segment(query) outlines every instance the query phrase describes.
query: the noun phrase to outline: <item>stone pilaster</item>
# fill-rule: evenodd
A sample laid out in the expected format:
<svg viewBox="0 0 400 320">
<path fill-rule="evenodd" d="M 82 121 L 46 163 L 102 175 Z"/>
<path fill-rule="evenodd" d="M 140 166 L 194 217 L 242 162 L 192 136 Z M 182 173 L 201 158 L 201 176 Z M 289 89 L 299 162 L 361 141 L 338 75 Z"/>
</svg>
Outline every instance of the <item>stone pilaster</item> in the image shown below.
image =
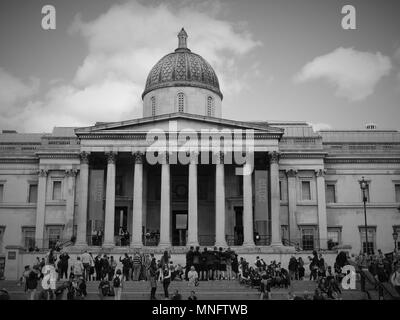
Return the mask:
<svg viewBox="0 0 400 320">
<path fill-rule="evenodd" d="M 280 154 L 276 151 L 269 153 L 270 171 L 270 181 L 271 203 L 271 246 L 282 246 L 281 238 L 280 213 L 280 207 L 279 184 L 279 162 Z"/>
<path fill-rule="evenodd" d="M 44 242 L 44 232 L 45 216 L 46 200 L 47 178 L 48 174 L 48 170 L 42 169 L 38 171 L 38 192 L 37 205 L 36 216 L 35 239 L 35 245 L 39 248 L 43 248 Z"/>
<path fill-rule="evenodd" d="M 136 152 L 133 154 L 134 160 L 134 175 L 133 198 L 133 208 L 132 231 L 132 238 L 131 247 L 138 248 L 143 246 L 142 236 L 143 214 L 143 160 L 144 156 L 142 152 Z"/>
<path fill-rule="evenodd" d="M 299 243 L 298 236 L 296 218 L 297 203 L 296 186 L 296 182 L 297 170 L 293 169 L 290 169 L 286 171 L 288 182 L 288 209 L 289 233 L 289 240 L 291 245 L 295 245 L 298 241 Z"/>
<path fill-rule="evenodd" d="M 225 216 L 225 189 L 224 166 L 224 156 L 223 151 L 217 154 L 216 172 L 215 187 L 215 207 L 216 213 L 215 211 L 216 221 L 216 235 L 215 246 L 220 247 L 226 247 Z"/>
<path fill-rule="evenodd" d="M 318 225 L 319 235 L 320 249 L 327 249 L 327 219 L 326 208 L 325 185 L 325 178 L 326 170 L 320 169 L 315 171 L 316 176 L 317 192 L 318 214 Z"/>
<path fill-rule="evenodd" d="M 80 155 L 80 164 L 79 179 L 80 189 L 78 209 L 77 222 L 77 237 L 76 241 L 75 246 L 80 247 L 87 247 L 87 221 L 88 199 L 88 194 L 89 172 L 89 154 L 86 152 L 82 152 Z"/>
<path fill-rule="evenodd" d="M 108 165 L 107 163 L 107 175 L 106 194 L 105 223 L 104 242 L 103 247 L 107 248 L 111 248 L 115 246 L 114 234 L 115 212 L 115 185 L 116 163 L 116 153 L 112 152 L 108 152 L 110 153 L 106 153 Z"/>
</svg>

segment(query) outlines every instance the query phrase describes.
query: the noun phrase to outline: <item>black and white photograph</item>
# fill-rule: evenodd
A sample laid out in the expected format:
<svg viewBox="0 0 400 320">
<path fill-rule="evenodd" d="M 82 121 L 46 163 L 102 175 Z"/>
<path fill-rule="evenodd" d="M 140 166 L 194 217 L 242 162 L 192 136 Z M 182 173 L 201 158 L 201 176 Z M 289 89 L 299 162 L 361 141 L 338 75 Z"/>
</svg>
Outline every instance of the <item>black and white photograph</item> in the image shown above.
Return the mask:
<svg viewBox="0 0 400 320">
<path fill-rule="evenodd" d="M 50 300 L 44 306 L 56 304 L 55 300 L 79 300 L 83 306 L 94 300 L 107 303 L 112 310 L 122 303 L 145 303 L 144 317 L 176 318 L 217 315 L 234 317 L 253 316 L 277 300 L 281 308 L 300 303 L 293 300 L 334 301 L 340 305 L 350 301 L 400 301 L 400 1 L 396 0 L 164 0 L 12 0 L 0 1 L 0 301 Z"/>
</svg>

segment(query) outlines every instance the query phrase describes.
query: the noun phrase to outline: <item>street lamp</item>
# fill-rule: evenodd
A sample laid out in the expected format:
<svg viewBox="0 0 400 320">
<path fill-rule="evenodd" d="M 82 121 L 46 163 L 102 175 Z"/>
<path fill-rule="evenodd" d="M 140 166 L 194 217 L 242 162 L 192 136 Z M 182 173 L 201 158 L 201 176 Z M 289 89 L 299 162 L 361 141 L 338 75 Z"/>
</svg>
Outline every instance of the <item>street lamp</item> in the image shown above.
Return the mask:
<svg viewBox="0 0 400 320">
<path fill-rule="evenodd" d="M 365 225 L 365 229 L 366 247 L 366 252 L 367 256 L 369 254 L 368 243 L 368 233 L 367 224 L 366 205 L 367 199 L 366 195 L 366 191 L 368 188 L 368 184 L 365 180 L 363 176 L 361 181 L 359 181 L 361 190 L 362 190 L 364 210 Z"/>
<path fill-rule="evenodd" d="M 392 235 L 393 236 L 395 252 L 397 250 L 397 246 L 398 234 L 396 231 L 397 230 L 395 230 Z"/>
</svg>

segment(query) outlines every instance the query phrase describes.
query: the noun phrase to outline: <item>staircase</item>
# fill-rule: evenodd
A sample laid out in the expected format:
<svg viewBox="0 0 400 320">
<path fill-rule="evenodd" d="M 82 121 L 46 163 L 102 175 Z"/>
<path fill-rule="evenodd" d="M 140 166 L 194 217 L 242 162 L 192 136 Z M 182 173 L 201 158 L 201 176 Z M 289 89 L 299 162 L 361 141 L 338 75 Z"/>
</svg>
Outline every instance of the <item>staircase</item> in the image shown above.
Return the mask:
<svg viewBox="0 0 400 320">
<path fill-rule="evenodd" d="M 241 285 L 236 281 L 231 281 L 224 280 L 220 281 L 201 281 L 198 287 L 188 286 L 187 281 L 172 281 L 169 287 L 169 294 L 171 298 L 176 288 L 182 296 L 182 300 L 187 300 L 192 290 L 195 291 L 196 295 L 199 300 L 258 300 L 260 296 L 260 292 L 256 289 Z M 149 300 L 150 296 L 150 283 L 143 281 L 125 281 L 122 295 L 122 299 L 131 300 Z M 23 286 L 18 286 L 15 281 L 0 281 L 0 288 L 5 288 L 9 293 L 12 300 L 26 300 L 26 296 Z M 99 281 L 92 281 L 87 283 L 87 295 L 86 300 L 100 300 L 98 290 Z M 158 282 L 157 287 L 156 298 L 160 300 L 164 300 L 164 293 L 162 284 Z M 104 300 L 113 300 L 115 297 L 105 297 Z M 40 283 L 37 291 L 41 290 Z M 57 286 L 61 284 L 63 282 L 58 282 Z"/>
</svg>

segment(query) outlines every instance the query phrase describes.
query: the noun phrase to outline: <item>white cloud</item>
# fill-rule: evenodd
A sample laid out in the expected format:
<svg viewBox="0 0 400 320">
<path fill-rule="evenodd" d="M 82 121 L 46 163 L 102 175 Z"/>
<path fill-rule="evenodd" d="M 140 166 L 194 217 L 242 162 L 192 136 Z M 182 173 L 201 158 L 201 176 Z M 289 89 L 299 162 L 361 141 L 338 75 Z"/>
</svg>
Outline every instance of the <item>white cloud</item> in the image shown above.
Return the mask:
<svg viewBox="0 0 400 320">
<path fill-rule="evenodd" d="M 0 67 L 0 117 L 8 115 L 13 115 L 18 112 L 21 107 L 26 103 L 26 99 L 32 98 L 39 90 L 39 79 L 35 78 L 30 78 L 29 81 L 23 81 L 20 79 L 9 73 Z M 21 101 L 23 104 L 21 105 Z"/>
<path fill-rule="evenodd" d="M 173 7 L 165 4 L 153 5 L 131 2 L 112 6 L 107 12 L 90 21 L 85 21 L 80 15 L 76 16 L 69 31 L 72 36 L 82 36 L 88 46 L 88 53 L 81 65 L 77 69 L 71 81 L 57 79 L 49 83 L 50 89 L 42 99 L 25 104 L 23 109 L 18 115 L 11 118 L 0 118 L 0 126 L 12 126 L 21 131 L 50 131 L 53 126 L 81 126 L 90 125 L 97 121 L 115 121 L 141 116 L 141 98 L 147 75 L 154 64 L 166 54 L 173 51 L 177 46 L 177 34 L 183 26 L 188 33 L 188 45 L 191 50 L 203 56 L 215 69 L 219 77 L 221 88 L 224 94 L 230 94 L 238 92 L 244 88 L 246 82 L 238 65 L 239 60 L 261 44 L 254 40 L 244 24 L 235 24 L 218 18 L 215 12 L 208 6 L 213 4 L 206 0 L 202 5 L 198 1 L 183 2 L 178 6 Z M 214 6 L 217 11 L 221 9 L 221 3 Z"/>
<path fill-rule="evenodd" d="M 293 78 L 297 82 L 303 82 L 320 79 L 326 80 L 336 88 L 336 96 L 344 97 L 352 101 L 358 101 L 364 99 L 373 93 L 377 84 L 384 76 L 389 74 L 392 68 L 392 64 L 390 58 L 379 53 L 381 52 L 373 53 L 357 51 L 352 48 L 339 48 L 328 54 L 317 57 L 312 61 L 306 64 L 298 74 Z"/>
</svg>

